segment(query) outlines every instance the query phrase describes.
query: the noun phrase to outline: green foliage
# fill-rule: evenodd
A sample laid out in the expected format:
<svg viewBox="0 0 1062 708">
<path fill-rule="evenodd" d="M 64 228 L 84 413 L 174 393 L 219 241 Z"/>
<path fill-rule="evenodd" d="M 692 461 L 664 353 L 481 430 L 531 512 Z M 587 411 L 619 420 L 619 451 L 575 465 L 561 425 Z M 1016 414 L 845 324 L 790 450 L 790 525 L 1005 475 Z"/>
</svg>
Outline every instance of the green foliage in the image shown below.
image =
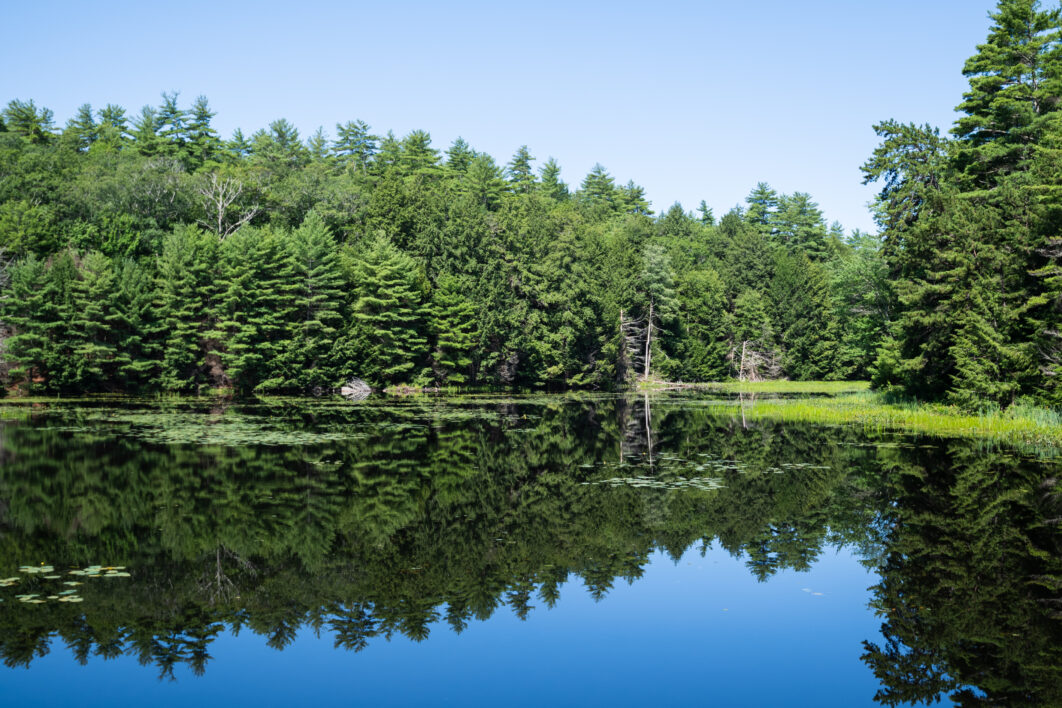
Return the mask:
<svg viewBox="0 0 1062 708">
<path fill-rule="evenodd" d="M 476 334 L 475 308 L 456 277 L 443 275 L 436 283 L 427 312 L 432 339 L 434 343 L 431 355 L 431 365 L 433 376 L 437 384 L 464 384 L 470 381 L 474 358 Z"/>
<path fill-rule="evenodd" d="M 350 367 L 351 372 L 372 383 L 385 384 L 407 381 L 418 376 L 428 351 L 420 274 L 414 260 L 397 249 L 389 239 L 381 236 L 375 240 L 366 252 L 353 260 L 350 267 L 350 276 L 353 286 L 351 312 L 353 319 L 348 346 L 356 364 Z"/>
<path fill-rule="evenodd" d="M 161 331 L 161 366 L 158 385 L 165 390 L 181 391 L 194 389 L 207 382 L 206 356 L 209 346 L 203 336 L 211 327 L 210 310 L 214 290 L 217 286 L 214 272 L 220 244 L 216 235 L 206 233 L 194 227 L 178 227 L 164 238 L 157 264 L 157 317 Z"/>
<path fill-rule="evenodd" d="M 352 375 L 389 385 L 422 383 L 567 387 L 627 386 L 635 373 L 693 381 L 730 375 L 736 324 L 751 293 L 768 302 L 778 249 L 819 262 L 826 271 L 832 321 L 822 330 L 846 333 L 829 365 L 808 364 L 805 369 L 830 378 L 865 375 L 885 325 L 863 310 L 881 303 L 866 287 L 880 277 L 881 256 L 876 249 L 849 251 L 838 227 L 828 228 L 808 195 L 776 195 L 763 183 L 754 190 L 749 211 L 728 213 L 718 225 L 704 202 L 696 216 L 676 204 L 655 217 L 643 188 L 631 179 L 622 185 L 597 164 L 572 197 L 552 157 L 534 171 L 534 158 L 523 145 L 505 167 L 458 138 L 442 157 L 425 130 L 378 138 L 362 120 L 338 123 L 333 141 L 320 129 L 304 140 L 291 122 L 278 120 L 248 137 L 239 129 L 224 143 L 213 128 L 214 112 L 203 95 L 184 105 L 176 93 L 163 93 L 159 106 L 147 106 L 130 119 L 122 106 L 81 107 L 58 136 L 48 111 L 17 100 L 4 111 L 0 155 L 0 249 L 16 260 L 37 257 L 55 310 L 19 311 L 3 331 L 16 342 L 3 356 L 20 383 L 53 390 L 193 391 L 216 387 L 237 394 L 328 390 Z M 1055 321 L 1045 300 L 1028 303 L 1046 333 Z M 806 349 L 796 345 L 790 358 L 797 369 Z"/>
<path fill-rule="evenodd" d="M 988 38 L 963 68 L 970 82 L 949 142 L 940 138 L 935 129 L 885 122 L 875 128 L 885 141 L 863 168 L 867 181 L 884 180 L 876 215 L 884 230 L 883 253 L 895 282 L 900 311 L 892 328 L 899 354 L 881 353 L 875 381 L 901 384 L 910 395 L 951 400 L 971 409 L 1011 404 L 1024 394 L 1043 401 L 1054 401 L 1054 374 L 1058 348 L 1052 345 L 1059 320 L 1052 276 L 1059 254 L 1052 244 L 1059 227 L 1057 200 L 1061 186 L 1057 166 L 1059 81 L 1062 76 L 1062 11 L 1041 9 L 1035 0 L 1000 0 Z"/>
<path fill-rule="evenodd" d="M 293 232 L 287 242 L 292 261 L 293 279 L 292 301 L 293 335 L 286 345 L 281 368 L 286 379 L 284 386 L 311 389 L 318 386 L 328 388 L 339 382 L 339 366 L 334 352 L 335 344 L 343 328 L 344 280 L 333 238 L 323 220 L 317 213 L 311 212 L 298 229 Z"/>
</svg>

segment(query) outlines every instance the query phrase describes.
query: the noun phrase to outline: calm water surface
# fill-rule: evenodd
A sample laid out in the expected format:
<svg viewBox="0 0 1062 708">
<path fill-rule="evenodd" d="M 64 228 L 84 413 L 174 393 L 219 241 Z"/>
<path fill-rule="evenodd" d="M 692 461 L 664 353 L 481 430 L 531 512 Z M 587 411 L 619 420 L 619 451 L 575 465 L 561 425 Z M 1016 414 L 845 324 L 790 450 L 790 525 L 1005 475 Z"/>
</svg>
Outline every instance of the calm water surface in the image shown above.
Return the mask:
<svg viewBox="0 0 1062 708">
<path fill-rule="evenodd" d="M 905 705 L 940 700 L 968 705 L 1062 705 L 1062 542 L 1056 465 L 975 441 L 904 437 L 851 429 L 744 422 L 736 409 L 704 396 L 544 396 L 284 401 L 248 404 L 119 400 L 2 407 L 0 445 L 0 705 L 234 704 L 295 705 Z"/>
</svg>

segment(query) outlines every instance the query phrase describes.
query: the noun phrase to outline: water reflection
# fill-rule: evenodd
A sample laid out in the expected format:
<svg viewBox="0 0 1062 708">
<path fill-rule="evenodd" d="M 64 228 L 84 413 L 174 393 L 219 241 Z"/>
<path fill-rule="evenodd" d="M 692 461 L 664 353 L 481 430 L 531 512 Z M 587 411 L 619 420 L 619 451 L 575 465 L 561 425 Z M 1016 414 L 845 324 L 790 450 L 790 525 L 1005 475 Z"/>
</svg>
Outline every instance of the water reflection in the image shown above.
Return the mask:
<svg viewBox="0 0 1062 708">
<path fill-rule="evenodd" d="M 224 406 L 154 403 L 49 406 L 0 428 L 0 578 L 20 575 L 18 565 L 49 563 L 60 569 L 101 565 L 126 566 L 131 577 L 85 580 L 77 607 L 55 601 L 29 607 L 14 598 L 49 581 L 25 572 L 15 588 L 0 587 L 0 656 L 8 666 L 29 665 L 58 636 L 81 661 L 130 653 L 169 676 L 179 664 L 203 673 L 209 663 L 211 642 L 227 627 L 252 630 L 277 649 L 288 645 L 302 626 L 327 630 L 344 649 L 362 650 L 376 638 L 399 635 L 422 641 L 440 618 L 458 631 L 506 606 L 523 618 L 537 605 L 554 606 L 565 583 L 577 582 L 602 599 L 617 582 L 638 579 L 656 549 L 679 559 L 688 548 L 719 547 L 748 559 L 748 571 L 763 581 L 783 569 L 808 569 L 828 547 L 846 543 L 881 574 L 873 604 L 883 617 L 885 642 L 867 642 L 864 659 L 882 682 L 877 700 L 891 705 L 952 695 L 966 704 L 1059 703 L 1059 501 L 1052 467 L 1018 459 L 971 441 L 937 444 L 874 438 L 852 430 L 744 421 L 688 397 L 541 397 L 348 403 L 298 402 Z"/>
</svg>

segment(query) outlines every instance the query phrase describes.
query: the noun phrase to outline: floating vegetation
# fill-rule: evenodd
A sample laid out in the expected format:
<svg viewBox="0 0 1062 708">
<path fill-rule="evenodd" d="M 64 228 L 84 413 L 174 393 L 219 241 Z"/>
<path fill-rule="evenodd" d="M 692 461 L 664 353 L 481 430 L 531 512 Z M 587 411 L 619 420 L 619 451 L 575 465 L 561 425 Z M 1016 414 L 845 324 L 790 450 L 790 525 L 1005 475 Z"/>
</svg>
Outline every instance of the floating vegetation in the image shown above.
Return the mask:
<svg viewBox="0 0 1062 708">
<path fill-rule="evenodd" d="M 13 597 L 24 604 L 42 604 L 52 601 L 68 603 L 81 603 L 84 599 L 77 588 L 84 583 L 77 580 L 63 580 L 64 575 L 57 574 L 53 565 L 42 564 L 38 566 L 22 566 L 18 569 L 25 575 L 0 579 L 0 588 L 12 587 L 24 581 L 31 583 L 31 587 L 39 592 L 25 592 Z M 93 565 L 83 568 L 73 568 L 67 571 L 67 575 L 73 575 L 83 578 L 126 578 L 131 577 L 125 566 L 112 566 Z M 50 588 L 45 581 L 60 581 Z M 59 589 L 55 586 L 65 586 L 65 589 Z"/>
</svg>

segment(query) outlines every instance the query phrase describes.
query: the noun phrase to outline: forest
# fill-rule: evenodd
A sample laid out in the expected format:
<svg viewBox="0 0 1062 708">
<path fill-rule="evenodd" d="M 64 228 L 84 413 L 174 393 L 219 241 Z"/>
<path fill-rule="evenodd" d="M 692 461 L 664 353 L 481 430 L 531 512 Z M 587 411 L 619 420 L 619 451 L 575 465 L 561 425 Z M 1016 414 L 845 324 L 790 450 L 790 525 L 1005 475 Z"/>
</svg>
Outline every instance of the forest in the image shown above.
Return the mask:
<svg viewBox="0 0 1062 708">
<path fill-rule="evenodd" d="M 949 138 L 932 126 L 884 121 L 873 127 L 882 140 L 863 167 L 865 181 L 882 185 L 873 207 L 880 234 L 853 233 L 827 221 L 809 193 L 779 193 L 763 182 L 718 219 L 704 200 L 693 212 L 678 203 L 656 213 L 635 181 L 619 181 L 599 164 L 575 186 L 564 183 L 559 164 L 522 146 L 504 163 L 458 139 L 443 151 L 421 129 L 399 137 L 354 120 L 304 136 L 284 118 L 248 135 L 218 136 L 206 97 L 184 104 L 175 92 L 131 115 L 121 105 L 81 106 L 62 129 L 34 100 L 13 99 L 0 114 L 0 349 L 4 389 L 22 392 L 194 392 L 221 388 L 239 395 L 326 390 L 357 376 L 377 386 L 625 388 L 638 379 L 696 382 L 729 379 L 872 380 L 877 387 L 976 409 L 1026 402 L 1056 406 L 1062 397 L 1056 378 L 1062 365 L 1059 168 L 1062 143 L 1060 13 L 1031 0 L 1000 0 L 989 35 L 961 70 L 970 81 Z"/>
</svg>

